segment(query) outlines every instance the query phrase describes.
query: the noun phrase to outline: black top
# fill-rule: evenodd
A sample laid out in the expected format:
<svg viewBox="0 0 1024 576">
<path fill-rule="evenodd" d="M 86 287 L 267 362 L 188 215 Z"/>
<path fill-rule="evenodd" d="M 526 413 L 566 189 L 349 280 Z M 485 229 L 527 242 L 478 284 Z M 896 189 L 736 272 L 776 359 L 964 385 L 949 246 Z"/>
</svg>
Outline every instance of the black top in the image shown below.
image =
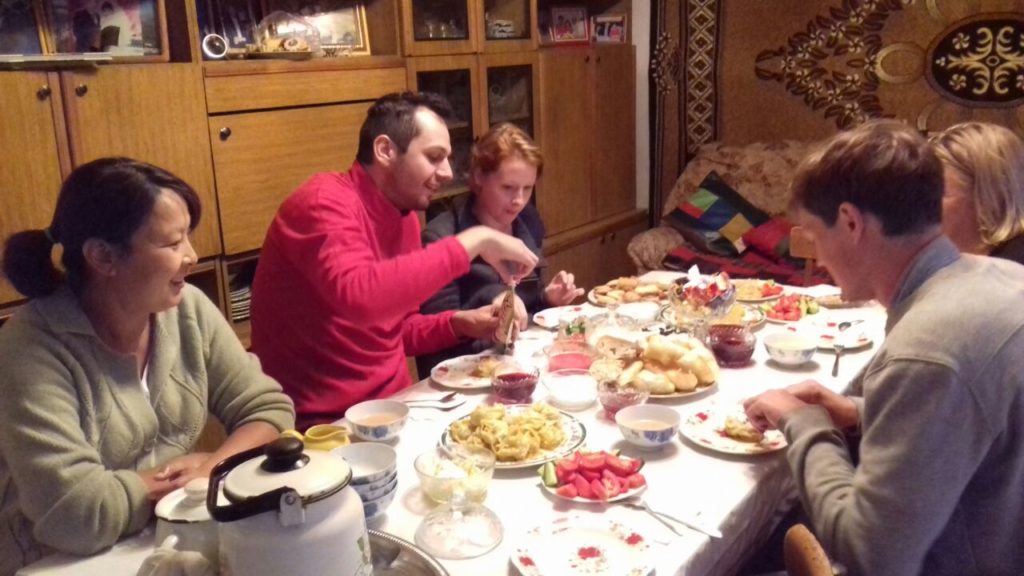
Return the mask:
<svg viewBox="0 0 1024 576">
<path fill-rule="evenodd" d="M 443 288 L 422 305 L 420 311 L 425 314 L 432 314 L 455 309 L 467 310 L 477 308 L 491 303 L 506 288 L 496 270 L 479 257 L 471 262 L 469 272 Z M 527 205 L 512 224 L 512 235 L 519 239 L 541 259 L 536 268 L 517 285 L 516 292 L 531 315 L 545 307 L 543 298 L 542 273 L 543 268 L 542 247 L 544 228 L 536 208 L 532 203 Z M 423 246 L 445 237 L 454 235 L 467 229 L 481 224 L 472 211 L 474 199 L 471 194 L 467 200 L 438 215 L 428 223 L 422 234 Z M 458 356 L 480 352 L 494 346 L 491 340 L 466 341 L 454 347 L 432 354 L 418 356 L 417 365 L 421 377 L 425 377 L 437 363 Z"/>
<path fill-rule="evenodd" d="M 989 256 L 1010 260 L 1024 265 L 1024 235 L 1019 235 L 996 247 L 992 251 Z"/>
</svg>

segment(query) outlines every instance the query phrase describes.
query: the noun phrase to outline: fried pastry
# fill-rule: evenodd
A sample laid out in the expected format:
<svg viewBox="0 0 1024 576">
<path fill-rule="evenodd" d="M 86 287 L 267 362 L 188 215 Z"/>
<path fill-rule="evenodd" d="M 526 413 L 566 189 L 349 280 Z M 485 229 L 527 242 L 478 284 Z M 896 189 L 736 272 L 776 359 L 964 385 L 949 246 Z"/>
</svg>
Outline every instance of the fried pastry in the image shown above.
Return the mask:
<svg viewBox="0 0 1024 576">
<path fill-rule="evenodd" d="M 747 421 L 731 416 L 727 416 L 724 425 L 724 433 L 729 437 L 739 442 L 758 443 L 762 441 L 764 437 L 762 433 L 757 430 Z"/>
</svg>

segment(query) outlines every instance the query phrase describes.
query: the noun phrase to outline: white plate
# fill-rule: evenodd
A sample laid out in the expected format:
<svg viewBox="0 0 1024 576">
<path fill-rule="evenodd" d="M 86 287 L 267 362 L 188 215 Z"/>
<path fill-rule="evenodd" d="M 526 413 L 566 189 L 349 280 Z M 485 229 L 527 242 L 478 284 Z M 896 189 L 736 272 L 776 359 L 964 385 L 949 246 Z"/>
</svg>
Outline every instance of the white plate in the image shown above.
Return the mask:
<svg viewBox="0 0 1024 576">
<path fill-rule="evenodd" d="M 756 284 L 759 290 L 761 285 L 765 284 L 766 282 L 762 280 L 748 279 L 739 279 L 731 281 L 737 288 L 737 301 L 748 303 L 759 303 L 766 302 L 780 298 L 784 292 L 772 295 L 753 298 L 744 298 L 739 295 L 739 287 L 742 285 Z"/>
<path fill-rule="evenodd" d="M 563 411 L 559 411 L 565 439 L 561 445 L 550 451 L 543 451 L 537 456 L 531 459 L 520 461 L 497 461 L 494 469 L 516 469 L 533 467 L 566 456 L 582 445 L 586 437 L 586 429 L 580 421 L 571 415 Z M 451 424 L 441 435 L 440 442 L 441 446 L 450 447 L 458 443 L 450 435 Z M 529 404 L 506 405 L 506 414 L 514 414 L 529 409 Z M 467 415 L 454 421 L 467 420 L 471 415 Z"/>
<path fill-rule="evenodd" d="M 608 313 L 604 310 L 586 306 L 573 305 L 569 306 L 565 306 L 549 308 L 538 312 L 533 315 L 533 322 L 544 329 L 557 329 L 562 318 L 570 319 L 577 317 L 584 317 L 589 318 Z"/>
<path fill-rule="evenodd" d="M 858 349 L 872 345 L 872 340 L 864 331 L 863 323 L 853 326 L 842 332 L 837 329 L 841 320 L 825 318 L 816 319 L 813 323 L 819 348 L 826 350 L 834 350 L 836 342 L 842 344 L 846 350 Z"/>
<path fill-rule="evenodd" d="M 708 449 L 729 454 L 751 455 L 768 453 L 783 449 L 788 445 L 781 431 L 771 430 L 765 432 L 763 440 L 758 443 L 744 442 L 733 439 L 725 435 L 724 430 L 725 419 L 729 415 L 745 418 L 743 414 L 742 407 L 738 405 L 728 410 L 714 403 L 683 419 L 680 428 L 680 434 L 695 444 Z"/>
<path fill-rule="evenodd" d="M 647 576 L 653 569 L 649 540 L 641 533 L 614 521 L 589 518 L 569 517 L 547 522 L 528 531 L 512 552 L 511 561 L 523 576 L 569 576 L 573 575 L 608 576 Z"/>
<path fill-rule="evenodd" d="M 649 394 L 648 399 L 651 400 L 666 399 L 683 398 L 700 395 L 709 394 L 718 389 L 718 385 L 717 381 L 707 386 L 697 388 L 693 391 L 689 392 L 676 392 L 668 394 Z"/>
<path fill-rule="evenodd" d="M 737 304 L 745 308 L 743 319 L 749 326 L 753 332 L 763 327 L 766 322 L 766 315 L 763 311 L 756 307 L 742 304 Z M 662 321 L 672 326 L 678 326 L 675 320 L 675 312 L 671 305 L 663 307 L 659 316 Z"/>
<path fill-rule="evenodd" d="M 470 375 L 481 359 L 489 357 L 496 358 L 499 362 L 514 361 L 513 357 L 499 355 L 488 352 L 479 354 L 462 356 L 444 361 L 435 366 L 431 371 L 431 379 L 438 384 L 447 388 L 464 389 L 483 389 L 491 386 L 491 377 L 478 377 Z"/>
<path fill-rule="evenodd" d="M 563 500 L 582 503 L 590 503 L 590 504 L 606 502 L 614 502 L 630 498 L 643 492 L 647 488 L 646 484 L 638 488 L 631 489 L 603 501 L 595 499 L 590 499 L 579 497 L 569 498 L 562 496 L 557 493 L 558 487 L 550 487 L 542 483 L 541 485 L 545 491 L 558 498 Z"/>
</svg>

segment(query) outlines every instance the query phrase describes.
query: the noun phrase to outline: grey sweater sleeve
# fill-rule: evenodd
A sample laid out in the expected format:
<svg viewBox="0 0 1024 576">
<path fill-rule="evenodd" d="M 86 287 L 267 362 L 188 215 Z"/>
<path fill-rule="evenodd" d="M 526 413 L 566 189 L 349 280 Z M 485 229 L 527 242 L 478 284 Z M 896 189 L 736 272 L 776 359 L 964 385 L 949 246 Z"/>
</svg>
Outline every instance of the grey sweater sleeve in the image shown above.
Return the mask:
<svg viewBox="0 0 1024 576">
<path fill-rule="evenodd" d="M 930 547 L 947 524 L 964 489 L 985 454 L 993 434 L 976 399 L 950 368 L 936 363 L 905 359 L 888 361 L 864 379 L 865 400 L 861 415 L 863 427 L 859 466 L 854 468 L 842 434 L 834 427 L 824 409 L 814 406 L 795 411 L 783 423 L 783 430 L 789 442 L 788 459 L 805 506 L 826 549 L 855 574 L 876 576 L 918 574 Z"/>
</svg>

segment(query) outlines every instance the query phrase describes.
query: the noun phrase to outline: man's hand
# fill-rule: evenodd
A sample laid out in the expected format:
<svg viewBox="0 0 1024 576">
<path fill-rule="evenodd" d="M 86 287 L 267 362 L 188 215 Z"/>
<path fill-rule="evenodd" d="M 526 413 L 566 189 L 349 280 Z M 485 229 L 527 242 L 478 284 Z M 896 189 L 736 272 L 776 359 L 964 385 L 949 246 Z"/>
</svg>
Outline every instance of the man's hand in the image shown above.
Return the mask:
<svg viewBox="0 0 1024 576">
<path fill-rule="evenodd" d="M 763 393 L 744 401 L 744 408 L 748 419 L 752 426 L 762 432 L 768 429 L 777 429 L 779 421 L 785 416 L 807 405 L 808 404 L 786 390 L 775 389 Z"/>
<path fill-rule="evenodd" d="M 479 256 L 497 271 L 503 282 L 517 282 L 531 272 L 538 262 L 538 257 L 519 239 L 500 232 L 492 228 L 483 225 L 470 228 L 456 235 L 457 240 L 462 244 L 471 260 Z"/>
<path fill-rule="evenodd" d="M 568 305 L 584 294 L 583 288 L 577 288 L 574 282 L 574 275 L 561 270 L 554 276 L 544 291 L 544 300 L 551 306 L 561 306 Z"/>
<path fill-rule="evenodd" d="M 454 331 L 460 338 L 477 339 L 492 339 L 498 324 L 498 320 L 495 307 L 490 304 L 476 309 L 458 311 L 451 317 L 451 324 Z"/>
<path fill-rule="evenodd" d="M 857 428 L 860 418 L 856 404 L 848 397 L 835 393 L 814 380 L 806 380 L 785 388 L 787 391 L 806 403 L 819 405 L 826 409 L 836 427 L 843 430 Z"/>
</svg>

